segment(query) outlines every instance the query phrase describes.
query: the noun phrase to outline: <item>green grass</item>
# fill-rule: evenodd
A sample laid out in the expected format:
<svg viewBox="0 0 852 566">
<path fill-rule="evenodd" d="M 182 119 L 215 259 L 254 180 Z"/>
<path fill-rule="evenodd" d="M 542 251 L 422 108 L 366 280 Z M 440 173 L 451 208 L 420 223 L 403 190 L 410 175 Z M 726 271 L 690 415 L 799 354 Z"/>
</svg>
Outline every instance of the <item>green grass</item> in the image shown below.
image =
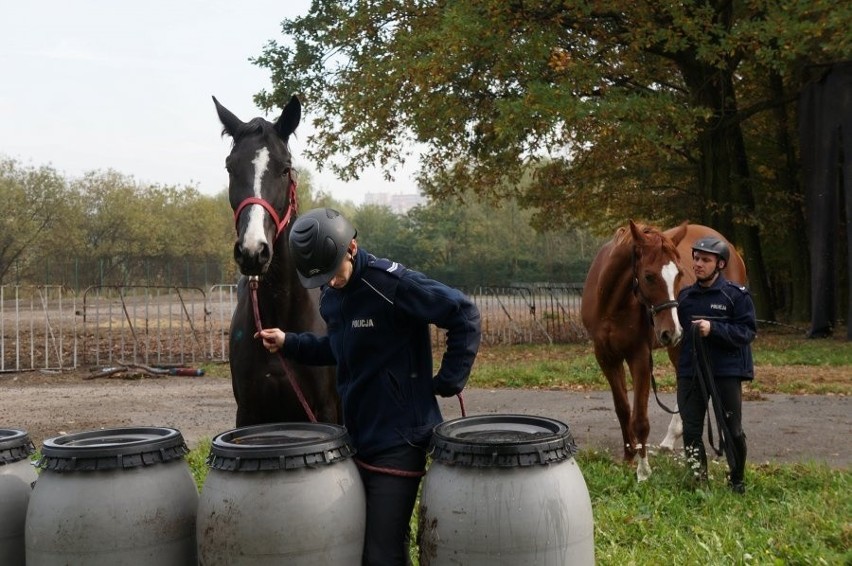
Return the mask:
<svg viewBox="0 0 852 566">
<path fill-rule="evenodd" d="M 833 470 L 823 464 L 763 465 L 747 468 L 747 492 L 744 497 L 734 494 L 725 487 L 726 466 L 723 462 L 710 464 L 711 477 L 707 486 L 698 489 L 693 485 L 682 459 L 659 455 L 653 459 L 654 473 L 648 482 L 637 483 L 632 468 L 613 462 L 607 454 L 581 452 L 578 459 L 591 496 L 595 521 L 595 545 L 598 564 L 660 564 L 677 562 L 683 564 L 850 564 L 852 560 L 852 499 L 849 495 L 851 474 L 847 471 Z"/>
<path fill-rule="evenodd" d="M 756 380 L 747 384 L 747 389 L 762 393 L 815 394 L 852 395 L 852 370 L 846 371 L 852 364 L 852 342 L 840 339 L 809 340 L 802 337 L 768 332 L 759 336 L 753 345 Z M 608 384 L 597 363 L 590 343 L 548 345 L 544 344 L 486 346 L 481 349 L 473 370 L 468 386 L 480 388 L 524 388 L 539 389 L 608 390 Z M 665 350 L 654 350 L 654 375 L 661 391 L 673 391 L 676 386 L 674 372 Z"/>
<path fill-rule="evenodd" d="M 192 475 L 197 487 L 200 491 L 206 478 L 208 470 L 206 459 L 210 451 L 212 440 L 208 438 L 204 438 L 199 441 L 194 449 L 186 456 L 186 460 L 189 465 Z"/>
</svg>

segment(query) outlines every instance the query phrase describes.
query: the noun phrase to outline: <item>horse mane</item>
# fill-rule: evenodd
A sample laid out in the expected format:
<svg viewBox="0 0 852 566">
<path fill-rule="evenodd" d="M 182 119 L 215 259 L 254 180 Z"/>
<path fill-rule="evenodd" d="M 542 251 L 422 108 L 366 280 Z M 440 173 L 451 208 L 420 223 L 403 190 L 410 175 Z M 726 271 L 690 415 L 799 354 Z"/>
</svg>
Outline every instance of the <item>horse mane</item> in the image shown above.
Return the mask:
<svg viewBox="0 0 852 566">
<path fill-rule="evenodd" d="M 665 237 L 662 232 L 658 227 L 648 224 L 636 223 L 637 227 L 643 234 L 656 236 L 660 241 L 663 251 L 673 254 L 677 257 L 681 257 L 676 247 L 669 238 Z M 633 246 L 633 236 L 628 226 L 622 226 L 617 229 L 613 238 L 613 250 L 617 249 L 624 246 Z"/>
<path fill-rule="evenodd" d="M 277 135 L 274 129 L 274 125 L 262 117 L 257 117 L 247 122 L 240 124 L 236 131 L 232 133 L 223 128 L 222 135 L 229 134 L 232 136 L 232 146 L 235 145 L 245 137 L 253 135 Z"/>
</svg>

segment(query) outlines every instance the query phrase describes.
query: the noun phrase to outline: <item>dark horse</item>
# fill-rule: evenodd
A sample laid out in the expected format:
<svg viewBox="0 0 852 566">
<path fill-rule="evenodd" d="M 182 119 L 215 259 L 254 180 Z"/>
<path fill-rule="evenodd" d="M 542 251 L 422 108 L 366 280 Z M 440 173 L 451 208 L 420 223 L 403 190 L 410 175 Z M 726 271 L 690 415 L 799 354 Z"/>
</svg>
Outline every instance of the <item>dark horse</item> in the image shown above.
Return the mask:
<svg viewBox="0 0 852 566">
<path fill-rule="evenodd" d="M 296 211 L 295 180 L 288 140 L 300 122 L 302 105 L 293 95 L 275 124 L 259 117 L 245 123 L 213 98 L 224 132 L 233 139 L 232 149 L 225 162 L 229 177 L 229 200 L 234 211 L 237 237 L 234 247 L 234 257 L 242 274 L 238 285 L 237 302 L 230 326 L 229 353 L 233 389 L 237 407 L 236 426 L 240 427 L 264 423 L 309 420 L 308 410 L 321 422 L 340 422 L 339 407 L 333 367 L 306 367 L 285 361 L 283 357 L 270 354 L 254 336 L 258 325 L 296 332 L 308 331 L 325 334 L 325 325 L 318 312 L 318 291 L 303 288 L 289 259 L 288 233 Z M 300 394 L 310 409 L 303 407 Z"/>
<path fill-rule="evenodd" d="M 667 347 L 670 360 L 676 366 L 683 329 L 677 315 L 677 295 L 681 288 L 694 282 L 691 246 L 698 238 L 713 236 L 726 240 L 716 231 L 705 226 L 685 223 L 664 232 L 654 227 L 636 224 L 631 220 L 628 227 L 619 228 L 612 239 L 604 245 L 593 260 L 584 286 L 581 308 L 582 320 L 593 342 L 596 358 L 610 385 L 623 437 L 625 460 L 630 461 L 638 454 L 637 478 L 645 480 L 652 474 L 647 457 L 647 442 L 650 428 L 647 408 L 651 382 L 652 362 L 651 353 L 654 348 Z M 724 271 L 725 278 L 742 284 L 746 282 L 744 261 L 731 245 L 731 257 Z M 671 448 L 673 444 L 672 432 L 680 427 L 679 415 L 674 415 L 667 437 L 660 445 Z M 626 361 L 633 383 L 633 409 L 631 413 L 624 367 Z"/>
</svg>

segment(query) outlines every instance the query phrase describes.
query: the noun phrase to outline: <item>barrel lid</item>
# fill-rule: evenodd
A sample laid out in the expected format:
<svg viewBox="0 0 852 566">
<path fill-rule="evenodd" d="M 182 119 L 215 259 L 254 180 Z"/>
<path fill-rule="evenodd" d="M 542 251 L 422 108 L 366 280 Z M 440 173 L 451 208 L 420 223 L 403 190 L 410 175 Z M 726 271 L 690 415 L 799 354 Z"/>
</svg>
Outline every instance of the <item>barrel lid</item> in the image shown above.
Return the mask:
<svg viewBox="0 0 852 566">
<path fill-rule="evenodd" d="M 35 447 L 26 431 L 15 429 L 0 429 L 0 465 L 15 463 L 26 458 L 36 452 Z"/>
<path fill-rule="evenodd" d="M 189 451 L 180 432 L 176 429 L 164 427 L 127 427 L 90 431 L 70 434 L 45 440 L 42 447 L 42 457 L 36 464 L 39 468 L 59 472 L 112 470 L 154 465 L 181 459 Z"/>
<path fill-rule="evenodd" d="M 207 462 L 211 468 L 224 471 L 262 471 L 287 470 L 328 465 L 347 459 L 354 455 L 355 451 L 345 427 L 327 423 L 275 423 L 238 428 L 214 436 Z"/>
<path fill-rule="evenodd" d="M 508 414 L 464 417 L 444 422 L 434 428 L 432 442 L 433 460 L 447 464 L 471 467 L 521 467 L 556 463 L 572 458 L 578 449 L 566 423 L 553 419 L 535 416 Z"/>
</svg>

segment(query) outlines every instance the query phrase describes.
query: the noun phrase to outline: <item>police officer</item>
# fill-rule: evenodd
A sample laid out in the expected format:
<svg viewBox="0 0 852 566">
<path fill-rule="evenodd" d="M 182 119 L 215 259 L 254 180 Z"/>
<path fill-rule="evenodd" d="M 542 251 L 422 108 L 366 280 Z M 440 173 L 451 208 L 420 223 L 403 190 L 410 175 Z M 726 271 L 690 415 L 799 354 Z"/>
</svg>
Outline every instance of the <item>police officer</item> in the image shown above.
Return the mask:
<svg viewBox="0 0 852 566">
<path fill-rule="evenodd" d="M 681 290 L 678 297 L 678 317 L 685 326 L 691 320 L 692 331 L 687 327 L 681 348 L 677 371 L 677 398 L 683 423 L 683 440 L 688 465 L 693 469 L 698 481 L 707 481 L 707 462 L 703 438 L 703 422 L 708 406 L 697 376 L 695 340 L 701 340 L 709 362 L 708 374 L 712 376 L 719 396 L 719 407 L 724 410 L 725 420 L 730 437 L 726 439 L 732 449 L 733 459 L 729 456 L 729 487 L 737 493 L 745 493 L 744 473 L 747 450 L 746 437 L 742 428 L 742 380 L 753 380 L 754 374 L 751 344 L 756 335 L 756 316 L 751 296 L 746 288 L 725 279 L 722 273 L 730 258 L 730 251 L 726 242 L 713 236 L 696 240 L 692 247 L 693 267 L 697 282 Z"/>
<path fill-rule="evenodd" d="M 481 338 L 479 310 L 460 292 L 391 260 L 377 258 L 359 247 L 354 227 L 336 210 L 323 208 L 310 211 L 294 221 L 289 238 L 290 252 L 302 284 L 307 288 L 322 287 L 320 314 L 327 323 L 328 335 L 283 332 L 279 329 L 265 329 L 258 333 L 267 349 L 306 364 L 337 365 L 337 389 L 342 401 L 344 422 L 357 452 L 356 458 L 368 501 L 363 565 L 398 565 L 408 563 L 409 524 L 424 466 L 432 429 L 443 420 L 435 395 L 449 397 L 461 392 L 469 376 Z M 447 330 L 446 349 L 437 373 L 433 374 L 430 323 Z"/>
</svg>

